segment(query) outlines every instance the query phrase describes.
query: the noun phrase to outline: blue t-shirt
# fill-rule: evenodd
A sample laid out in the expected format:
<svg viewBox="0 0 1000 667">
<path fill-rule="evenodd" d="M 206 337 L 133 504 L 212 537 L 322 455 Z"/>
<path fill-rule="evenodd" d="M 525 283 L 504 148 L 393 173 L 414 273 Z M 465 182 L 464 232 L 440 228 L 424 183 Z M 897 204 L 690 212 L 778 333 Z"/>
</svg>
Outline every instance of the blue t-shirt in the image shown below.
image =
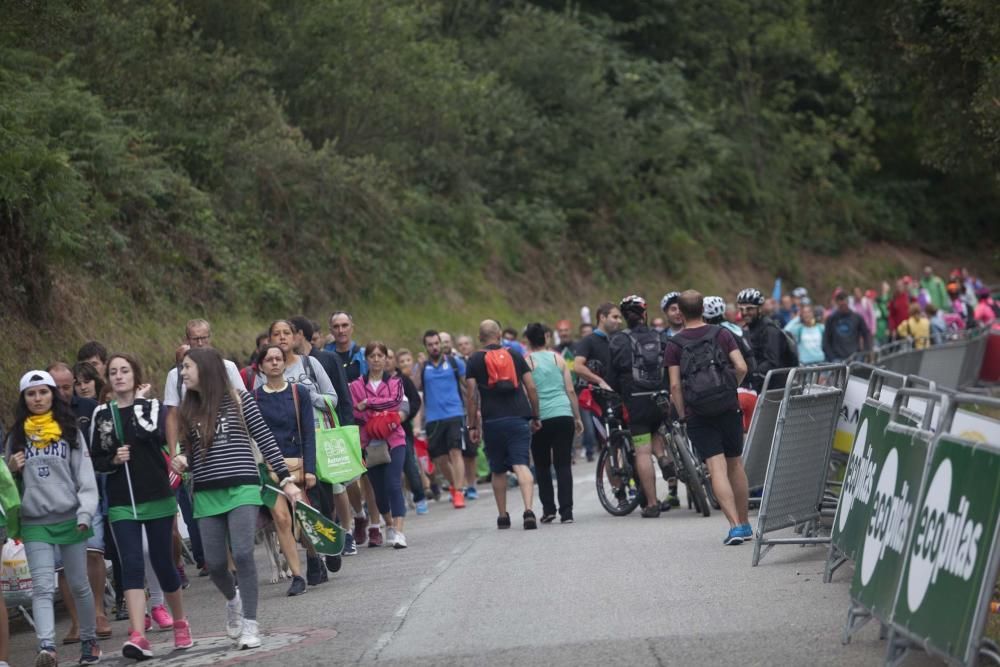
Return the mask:
<svg viewBox="0 0 1000 667">
<path fill-rule="evenodd" d="M 439 366 L 435 367 L 430 360 L 422 367 L 425 417 L 426 423 L 448 419 L 464 417 L 465 411 L 459 387 L 459 382 L 465 378 L 466 372 L 465 362 L 455 356 L 450 358 L 442 354 Z M 459 380 L 456 380 L 455 366 L 457 366 Z"/>
<path fill-rule="evenodd" d="M 502 338 L 501 343 L 504 348 L 517 352 L 522 357 L 526 356 L 526 351 L 524 347 L 517 341 L 510 341 Z"/>
</svg>

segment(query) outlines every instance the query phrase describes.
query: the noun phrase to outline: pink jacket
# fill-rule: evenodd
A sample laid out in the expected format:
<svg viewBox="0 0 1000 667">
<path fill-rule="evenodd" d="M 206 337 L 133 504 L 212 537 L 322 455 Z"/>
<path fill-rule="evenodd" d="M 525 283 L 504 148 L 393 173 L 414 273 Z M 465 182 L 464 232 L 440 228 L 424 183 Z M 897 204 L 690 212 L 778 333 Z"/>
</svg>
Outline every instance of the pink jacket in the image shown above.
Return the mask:
<svg viewBox="0 0 1000 667">
<path fill-rule="evenodd" d="M 365 375 L 349 383 L 349 391 L 351 396 L 353 413 L 359 427 L 362 446 L 367 447 L 369 440 L 364 424 L 373 413 L 388 411 L 407 411 L 408 407 L 401 380 L 397 377 L 390 377 L 382 381 L 376 390 Z M 388 445 L 392 448 L 406 445 L 405 433 L 401 426 L 393 431 L 388 439 Z M 357 405 L 363 401 L 367 402 L 364 410 L 358 410 Z"/>
</svg>

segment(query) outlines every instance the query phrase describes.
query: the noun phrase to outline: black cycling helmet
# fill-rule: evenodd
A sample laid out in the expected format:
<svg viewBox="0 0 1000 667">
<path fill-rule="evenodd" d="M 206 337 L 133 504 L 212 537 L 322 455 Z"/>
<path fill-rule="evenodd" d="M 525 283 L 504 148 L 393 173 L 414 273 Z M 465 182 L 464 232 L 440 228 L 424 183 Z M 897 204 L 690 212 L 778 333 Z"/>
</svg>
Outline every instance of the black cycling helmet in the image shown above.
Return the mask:
<svg viewBox="0 0 1000 667">
<path fill-rule="evenodd" d="M 743 305 L 760 306 L 764 304 L 765 298 L 761 292 L 754 288 L 747 288 L 740 291 L 737 296 L 737 305 Z"/>
<path fill-rule="evenodd" d="M 627 312 L 633 312 L 645 316 L 647 309 L 647 303 L 643 297 L 633 294 L 622 299 L 619 305 L 619 309 L 623 315 Z"/>
<path fill-rule="evenodd" d="M 660 304 L 661 310 L 665 312 L 669 307 L 671 305 L 678 302 L 680 294 L 675 291 L 671 291 L 664 295 L 661 300 Z"/>
</svg>

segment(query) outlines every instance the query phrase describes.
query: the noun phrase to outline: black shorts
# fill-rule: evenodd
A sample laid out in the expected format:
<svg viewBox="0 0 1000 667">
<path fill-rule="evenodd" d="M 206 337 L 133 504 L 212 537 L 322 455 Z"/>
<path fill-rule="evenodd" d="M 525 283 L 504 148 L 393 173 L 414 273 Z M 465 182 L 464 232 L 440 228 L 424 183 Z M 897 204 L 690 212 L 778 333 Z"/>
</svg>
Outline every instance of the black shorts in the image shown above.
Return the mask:
<svg viewBox="0 0 1000 667">
<path fill-rule="evenodd" d="M 742 413 L 738 410 L 732 410 L 721 415 L 709 417 L 693 415 L 687 419 L 687 433 L 691 443 L 703 460 L 721 454 L 728 458 L 736 458 L 742 456 L 743 444 Z"/>
<path fill-rule="evenodd" d="M 427 423 L 425 427 L 427 438 L 429 456 L 433 459 L 443 456 L 447 456 L 452 449 L 462 449 L 465 441 L 463 418 L 445 419 Z"/>
<path fill-rule="evenodd" d="M 657 406 L 652 397 L 647 396 L 629 399 L 626 405 L 629 416 L 629 430 L 633 436 L 655 433 L 665 421 L 662 410 Z"/>
</svg>

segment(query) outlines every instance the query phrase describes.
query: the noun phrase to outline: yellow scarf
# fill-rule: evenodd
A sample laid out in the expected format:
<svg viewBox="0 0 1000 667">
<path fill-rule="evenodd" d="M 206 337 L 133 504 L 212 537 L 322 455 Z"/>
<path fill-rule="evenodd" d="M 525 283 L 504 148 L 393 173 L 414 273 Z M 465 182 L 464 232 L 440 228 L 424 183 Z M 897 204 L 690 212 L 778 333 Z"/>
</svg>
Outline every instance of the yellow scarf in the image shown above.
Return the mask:
<svg viewBox="0 0 1000 667">
<path fill-rule="evenodd" d="M 60 426 L 53 417 L 52 412 L 50 411 L 40 415 L 32 415 L 26 418 L 24 425 L 24 430 L 27 442 L 36 448 L 43 448 L 51 443 L 58 442 L 62 435 L 62 430 Z"/>
</svg>

